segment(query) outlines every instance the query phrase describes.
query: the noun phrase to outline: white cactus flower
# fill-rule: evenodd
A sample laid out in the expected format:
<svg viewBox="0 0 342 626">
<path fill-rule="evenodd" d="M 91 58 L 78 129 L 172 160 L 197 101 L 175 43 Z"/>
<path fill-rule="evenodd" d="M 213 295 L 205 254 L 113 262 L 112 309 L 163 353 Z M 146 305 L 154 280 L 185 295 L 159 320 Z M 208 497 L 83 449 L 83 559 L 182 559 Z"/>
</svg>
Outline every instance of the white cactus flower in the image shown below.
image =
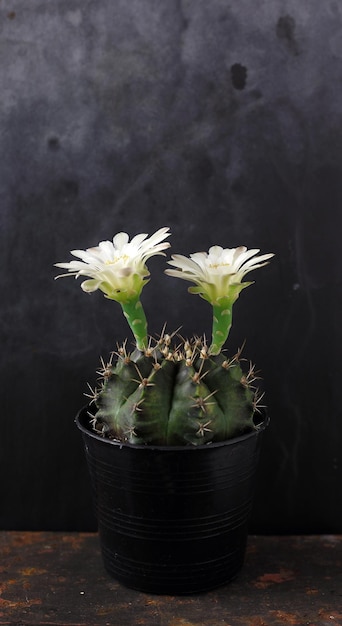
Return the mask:
<svg viewBox="0 0 342 626">
<path fill-rule="evenodd" d="M 81 283 L 82 289 L 88 293 L 93 292 L 100 288 L 107 298 L 123 303 L 128 302 L 139 297 L 142 289 L 149 274 L 146 264 L 147 259 L 155 255 L 165 254 L 161 252 L 171 245 L 163 240 L 170 235 L 169 228 L 164 227 L 157 231 L 150 237 L 146 234 L 138 234 L 129 241 L 129 234 L 121 232 L 113 236 L 113 241 L 102 241 L 95 247 L 84 250 L 72 250 L 71 254 L 81 260 L 73 260 L 67 263 L 55 263 L 56 267 L 67 269 L 68 273 L 57 276 L 56 278 L 68 276 L 87 276 L 88 280 Z"/>
<path fill-rule="evenodd" d="M 247 273 L 266 264 L 273 254 L 267 254 L 256 256 L 261 250 L 253 249 L 249 250 L 244 246 L 230 249 L 215 245 L 210 248 L 208 252 L 199 252 L 191 254 L 189 258 L 182 255 L 172 255 L 172 260 L 167 262 L 177 269 L 168 269 L 164 272 L 170 276 L 177 277 L 194 283 L 198 286 L 188 289 L 193 293 L 198 293 L 212 304 L 219 304 L 222 298 L 231 298 L 235 301 L 241 290 L 251 284 L 250 282 L 241 283 Z"/>
<path fill-rule="evenodd" d="M 219 353 L 227 338 L 232 324 L 232 308 L 241 291 L 252 283 L 247 281 L 242 282 L 245 274 L 266 264 L 273 254 L 267 254 L 256 256 L 261 250 L 257 249 L 248 250 L 245 246 L 229 249 L 225 249 L 217 245 L 211 247 L 208 253 L 202 252 L 191 254 L 189 259 L 182 255 L 173 255 L 169 264 L 177 269 L 165 269 L 166 274 L 192 282 L 196 285 L 188 289 L 192 293 L 198 294 L 213 306 L 213 319 L 212 342 L 208 351 L 214 355 Z"/>
</svg>

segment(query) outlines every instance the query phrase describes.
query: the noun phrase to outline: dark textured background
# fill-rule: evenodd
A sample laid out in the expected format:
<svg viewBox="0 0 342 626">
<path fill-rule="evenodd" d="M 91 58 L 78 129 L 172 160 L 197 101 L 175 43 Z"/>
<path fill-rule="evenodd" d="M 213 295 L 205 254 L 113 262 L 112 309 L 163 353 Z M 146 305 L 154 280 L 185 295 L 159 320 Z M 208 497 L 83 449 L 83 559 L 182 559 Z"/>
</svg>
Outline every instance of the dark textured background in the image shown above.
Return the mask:
<svg viewBox="0 0 342 626">
<path fill-rule="evenodd" d="M 231 247 L 242 244 L 277 254 L 271 265 L 254 273 L 255 285 L 244 291 L 234 309 L 235 321 L 228 347 L 234 352 L 247 337 L 245 353 L 263 371 L 271 424 L 265 437 L 252 529 L 261 532 L 342 532 L 341 473 L 342 416 L 341 403 L 341 300 L 342 90 L 342 3 L 335 1 L 262 0 L 231 2 L 224 0 L 82 0 L 3 0 L 0 5 L 0 39 L 1 305 L 1 473 L 0 524 L 2 528 L 93 529 L 88 477 L 80 437 L 73 424 L 74 415 L 85 399 L 86 381 L 94 383 L 100 354 L 107 355 L 128 332 L 119 307 L 97 293 L 88 297 L 71 278 L 55 283 L 53 262 L 70 260 L 69 249 L 90 247 L 120 231 L 151 233 L 163 225 L 172 227 L 172 251 L 187 254 L 216 244 Z M 182 324 L 184 334 L 210 332 L 210 306 L 187 292 L 187 283 L 163 276 L 165 260 L 157 257 L 149 262 L 153 279 L 142 294 L 151 330 L 158 332 L 167 318 L 170 330 Z"/>
</svg>

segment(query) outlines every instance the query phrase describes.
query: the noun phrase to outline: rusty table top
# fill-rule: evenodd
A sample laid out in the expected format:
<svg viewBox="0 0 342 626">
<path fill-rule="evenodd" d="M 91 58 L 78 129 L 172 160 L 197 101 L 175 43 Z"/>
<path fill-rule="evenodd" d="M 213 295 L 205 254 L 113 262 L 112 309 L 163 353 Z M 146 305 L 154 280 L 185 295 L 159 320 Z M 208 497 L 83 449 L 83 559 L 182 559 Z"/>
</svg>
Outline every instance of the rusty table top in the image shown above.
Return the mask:
<svg viewBox="0 0 342 626">
<path fill-rule="evenodd" d="M 106 626 L 285 626 L 342 626 L 342 536 L 250 536 L 245 566 L 236 580 L 227 585 L 209 593 L 187 596 L 160 596 L 142 593 L 125 588 L 109 576 L 103 569 L 97 535 L 84 533 L 24 532 L 0 532 L 0 623 L 21 626 Z"/>
</svg>

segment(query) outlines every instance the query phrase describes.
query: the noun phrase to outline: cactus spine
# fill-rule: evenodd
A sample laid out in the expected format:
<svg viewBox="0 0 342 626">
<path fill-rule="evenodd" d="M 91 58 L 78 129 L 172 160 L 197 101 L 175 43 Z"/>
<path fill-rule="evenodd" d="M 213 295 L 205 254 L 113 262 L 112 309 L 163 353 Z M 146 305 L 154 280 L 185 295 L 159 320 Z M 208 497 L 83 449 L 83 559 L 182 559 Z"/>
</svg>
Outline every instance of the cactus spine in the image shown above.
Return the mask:
<svg viewBox="0 0 342 626">
<path fill-rule="evenodd" d="M 241 366 L 240 352 L 228 361 L 222 354 L 212 355 L 205 342 L 197 338 L 190 341 L 182 340 L 181 344 L 174 347 L 170 336 L 164 333 L 154 346 L 128 353 L 125 345 L 118 350 L 116 363 L 104 364 L 100 372 L 102 379 L 100 387 L 93 395 L 94 412 L 91 416 L 93 427 L 98 433 L 116 440 L 133 444 L 166 445 L 199 445 L 222 441 L 256 429 L 253 417 L 258 408 L 258 393 L 253 385 L 257 377 L 252 366 L 245 375 Z"/>
</svg>

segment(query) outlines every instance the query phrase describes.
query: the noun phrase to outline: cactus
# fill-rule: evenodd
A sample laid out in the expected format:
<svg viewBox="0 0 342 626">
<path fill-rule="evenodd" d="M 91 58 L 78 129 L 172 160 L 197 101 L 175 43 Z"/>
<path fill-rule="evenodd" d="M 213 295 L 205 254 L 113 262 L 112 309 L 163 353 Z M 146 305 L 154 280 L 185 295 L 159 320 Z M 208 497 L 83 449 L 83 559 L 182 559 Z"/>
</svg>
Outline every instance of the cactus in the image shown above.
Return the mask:
<svg viewBox="0 0 342 626">
<path fill-rule="evenodd" d="M 189 341 L 182 339 L 179 345 L 172 344 L 176 332 L 171 336 L 163 332 L 158 340 L 148 340 L 147 322 L 140 298 L 142 290 L 149 278 L 146 262 L 151 256 L 163 254 L 170 244 L 164 241 L 170 234 L 165 226 L 148 238 L 146 233 L 137 235 L 130 241 L 127 233 L 118 233 L 111 241 L 103 241 L 95 248 L 71 251 L 78 260 L 54 265 L 69 271 L 61 276 L 89 277 L 80 285 L 88 294 L 100 289 L 108 299 L 119 303 L 135 338 L 136 348 L 132 353 L 127 352 L 126 343 L 113 355 L 107 365 L 102 361 L 101 375 L 103 379 L 98 390 L 91 390 L 90 421 L 96 432 L 113 439 L 134 444 L 167 445 L 197 445 L 226 440 L 257 428 L 254 419 L 262 397 L 253 385 L 258 378 L 252 365 L 245 374 L 241 366 L 241 350 L 231 359 L 225 359 L 222 350 L 232 325 L 232 309 L 241 292 L 253 282 L 242 281 L 246 274 L 267 264 L 273 253 L 258 256 L 259 249 L 210 247 L 208 252 L 191 253 L 190 258 L 174 254 L 168 264 L 172 266 L 164 271 L 167 275 L 195 283 L 188 291 L 199 295 L 213 307 L 212 341 L 208 349 L 205 339 L 194 338 Z M 116 353 L 117 363 L 111 362 Z"/>
<path fill-rule="evenodd" d="M 100 388 L 93 393 L 93 410 L 90 415 L 93 427 L 98 433 L 115 440 L 135 444 L 164 445 L 198 445 L 225 440 L 245 433 L 257 428 L 254 422 L 255 411 L 259 411 L 259 392 L 252 386 L 258 377 L 253 366 L 245 375 L 241 365 L 241 350 L 229 361 L 221 354 L 213 356 L 209 353 L 205 341 L 196 338 L 190 341 L 181 340 L 180 346 L 172 347 L 172 337 L 164 333 L 151 349 L 151 345 L 143 352 L 136 349 L 129 355 L 125 344 L 116 352 L 116 364 L 102 362 Z"/>
</svg>

